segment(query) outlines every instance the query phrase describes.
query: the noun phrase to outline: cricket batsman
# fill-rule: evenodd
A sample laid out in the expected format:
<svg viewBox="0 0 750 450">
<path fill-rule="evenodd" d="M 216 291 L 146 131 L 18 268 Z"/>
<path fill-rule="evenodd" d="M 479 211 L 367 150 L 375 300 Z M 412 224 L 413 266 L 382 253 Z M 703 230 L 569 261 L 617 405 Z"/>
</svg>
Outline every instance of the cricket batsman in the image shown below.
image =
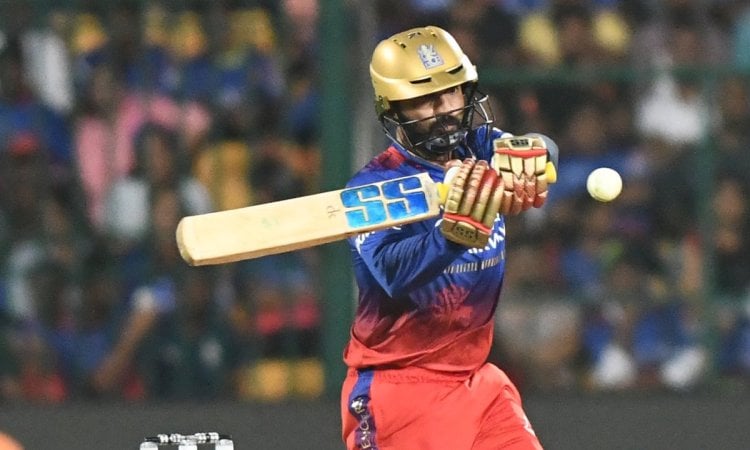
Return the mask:
<svg viewBox="0 0 750 450">
<path fill-rule="evenodd" d="M 343 358 L 348 367 L 341 394 L 342 435 L 348 449 L 451 450 L 542 449 L 525 413 L 516 387 L 501 369 L 487 361 L 493 337 L 493 317 L 500 297 L 505 265 L 505 217 L 544 205 L 549 183 L 554 182 L 558 148 L 548 137 L 538 134 L 514 136 L 495 127 L 488 97 L 479 90 L 477 70 L 450 34 L 437 27 L 429 26 L 403 31 L 379 43 L 373 53 L 370 68 L 377 114 L 391 145 L 359 171 L 347 186 L 355 186 L 426 172 L 436 181 L 449 183 L 442 215 L 430 220 L 358 235 L 349 240 L 359 294 L 357 310 Z"/>
</svg>

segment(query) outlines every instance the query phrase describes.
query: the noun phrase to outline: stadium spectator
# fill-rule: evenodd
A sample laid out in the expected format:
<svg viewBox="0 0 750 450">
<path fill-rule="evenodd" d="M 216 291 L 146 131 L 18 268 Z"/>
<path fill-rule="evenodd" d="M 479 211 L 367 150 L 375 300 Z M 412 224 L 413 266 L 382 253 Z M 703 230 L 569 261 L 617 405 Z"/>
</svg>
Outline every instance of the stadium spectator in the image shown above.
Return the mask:
<svg viewBox="0 0 750 450">
<path fill-rule="evenodd" d="M 296 379 L 298 394 L 305 396 L 320 390 L 319 382 L 294 373 L 297 366 L 307 367 L 313 374 L 319 370 L 320 314 L 317 288 L 313 277 L 320 273 L 312 268 L 319 262 L 312 251 L 298 251 L 237 263 L 235 274 L 236 300 L 232 307 L 231 321 L 240 354 L 237 391 L 241 398 L 276 400 L 294 393 Z M 303 178 L 293 172 L 293 167 L 283 163 L 283 148 L 265 146 L 267 153 L 252 166 L 250 179 L 257 202 L 262 203 L 300 196 L 305 192 Z"/>
<path fill-rule="evenodd" d="M 715 147 L 715 165 L 718 171 L 723 172 L 750 173 L 750 160 L 747 156 L 750 145 L 750 130 L 747 126 L 750 121 L 750 85 L 747 79 L 740 76 L 733 76 L 721 80 L 718 89 L 718 109 L 720 114 L 718 127 L 711 134 L 711 145 Z"/>
<path fill-rule="evenodd" d="M 128 90 L 116 76 L 113 67 L 108 64 L 97 65 L 93 72 L 91 82 L 87 87 L 81 103 L 82 108 L 75 122 L 77 159 L 82 183 L 86 190 L 91 221 L 101 230 L 105 225 L 105 205 L 113 183 L 136 169 L 138 155 L 136 146 L 139 133 L 147 123 L 181 131 L 173 140 L 188 149 L 209 130 L 211 117 L 203 106 L 195 102 L 179 103 L 165 96 L 151 96 L 144 92 Z"/>
<path fill-rule="evenodd" d="M 115 181 L 109 193 L 105 210 L 105 230 L 112 239 L 128 247 L 134 244 L 141 244 L 147 236 L 150 224 L 150 199 L 154 192 L 166 187 L 176 188 L 188 214 L 198 214 L 210 212 L 213 208 L 209 194 L 204 185 L 191 176 L 184 164 L 185 157 L 181 150 L 176 133 L 170 129 L 155 123 L 145 123 L 138 131 L 135 137 L 136 162 L 127 176 L 121 177 Z"/>
<path fill-rule="evenodd" d="M 714 253 L 712 278 L 718 300 L 717 328 L 720 338 L 718 363 L 720 372 L 732 379 L 742 379 L 750 375 L 750 281 L 747 276 L 750 271 L 750 205 L 748 201 L 749 188 L 744 176 L 737 173 L 719 172 L 719 181 L 712 203 L 712 210 L 715 220 L 711 249 Z"/>
<path fill-rule="evenodd" d="M 608 264 L 603 278 L 606 284 L 599 301 L 591 305 L 587 314 L 583 331 L 585 353 L 591 362 L 591 369 L 588 380 L 590 388 L 599 390 L 624 389 L 636 387 L 644 389 L 665 388 L 682 390 L 692 388 L 703 379 L 707 360 L 705 350 L 699 346 L 699 336 L 694 333 L 686 313 L 685 303 L 677 296 L 664 275 L 656 254 L 649 248 L 636 248 L 632 247 L 622 247 Z"/>
<path fill-rule="evenodd" d="M 72 76 L 72 63 L 65 38 L 67 34 L 66 24 L 70 17 L 64 11 L 52 9 L 45 18 L 45 26 L 36 29 L 32 28 L 21 36 L 21 44 L 27 64 L 27 77 L 37 96 L 44 104 L 61 115 L 67 117 L 72 113 L 76 101 Z"/>
<path fill-rule="evenodd" d="M 637 99 L 636 125 L 642 136 L 663 139 L 674 145 L 696 144 L 708 133 L 716 118 L 709 107 L 712 99 L 706 98 L 695 69 L 727 62 L 725 50 L 729 45 L 707 20 L 705 16 L 696 12 L 693 2 L 673 0 L 668 4 L 666 16 L 655 24 L 657 37 L 650 37 L 648 27 L 643 27 L 643 43 L 632 47 L 632 59 L 650 69 L 661 69 Z"/>
<path fill-rule="evenodd" d="M 43 103 L 35 94 L 26 75 L 29 68 L 18 36 L 8 36 L 0 50 L 0 142 L 7 143 L 22 135 L 33 135 L 48 152 L 48 162 L 54 170 L 50 173 L 50 177 L 65 178 L 72 176 L 73 150 L 71 135 L 65 117 Z"/>
<path fill-rule="evenodd" d="M 231 392 L 232 347 L 225 321 L 225 315 L 217 301 L 215 272 L 211 267 L 193 270 L 186 268 L 174 244 L 174 229 L 185 211 L 179 192 L 173 187 L 157 187 L 153 192 L 150 213 L 150 278 L 138 289 L 140 300 L 136 306 L 135 314 L 148 314 L 149 310 L 156 312 L 157 318 L 138 354 L 137 365 L 144 378 L 149 398 L 219 398 Z"/>
</svg>

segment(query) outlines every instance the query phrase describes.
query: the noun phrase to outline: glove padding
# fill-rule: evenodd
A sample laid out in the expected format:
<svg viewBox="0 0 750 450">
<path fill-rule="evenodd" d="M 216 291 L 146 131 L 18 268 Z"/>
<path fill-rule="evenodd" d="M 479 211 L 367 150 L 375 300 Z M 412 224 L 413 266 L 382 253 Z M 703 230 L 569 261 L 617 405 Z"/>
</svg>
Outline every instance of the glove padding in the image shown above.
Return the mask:
<svg viewBox="0 0 750 450">
<path fill-rule="evenodd" d="M 549 180 L 547 174 L 549 159 L 549 155 L 546 142 L 541 135 L 524 135 L 497 138 L 493 142 L 494 154 L 491 160 L 491 166 L 501 176 L 504 191 L 503 198 L 500 208 L 500 214 L 507 215 L 514 215 L 534 207 L 539 208 L 545 203 L 548 193 L 548 184 L 555 180 Z M 550 170 L 554 173 L 554 165 Z"/>
<path fill-rule="evenodd" d="M 498 184 L 503 182 L 496 171 L 491 169 L 488 163 L 482 160 L 467 159 L 462 162 L 457 161 L 449 163 L 448 167 L 460 165 L 456 174 L 451 180 L 445 180 L 450 186 L 447 195 L 442 222 L 440 228 L 442 233 L 448 240 L 468 247 L 481 248 L 486 247 L 505 192 Z"/>
</svg>

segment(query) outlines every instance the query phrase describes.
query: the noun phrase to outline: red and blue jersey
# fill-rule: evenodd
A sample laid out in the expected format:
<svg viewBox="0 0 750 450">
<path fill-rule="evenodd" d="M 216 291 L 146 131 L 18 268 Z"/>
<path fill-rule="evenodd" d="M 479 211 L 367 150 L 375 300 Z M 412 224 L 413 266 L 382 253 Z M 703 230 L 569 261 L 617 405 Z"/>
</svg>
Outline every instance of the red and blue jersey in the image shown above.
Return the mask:
<svg viewBox="0 0 750 450">
<path fill-rule="evenodd" d="M 384 230 L 361 234 L 349 239 L 359 293 L 358 304 L 349 342 L 344 353 L 345 364 L 354 369 L 415 367 L 444 372 L 472 372 L 485 362 L 490 350 L 493 334 L 493 317 L 499 300 L 505 265 L 505 227 L 503 217 L 498 215 L 487 247 L 480 249 L 470 249 L 446 240 L 439 230 L 440 217 Z M 436 181 L 443 181 L 444 168 L 414 155 L 394 143 L 385 151 L 373 159 L 352 178 L 347 186 L 352 187 L 427 172 Z M 487 126 L 469 134 L 466 146 L 458 150 L 459 159 L 474 154 L 477 158 L 489 161 L 493 153 L 492 141 L 503 133 Z"/>
</svg>

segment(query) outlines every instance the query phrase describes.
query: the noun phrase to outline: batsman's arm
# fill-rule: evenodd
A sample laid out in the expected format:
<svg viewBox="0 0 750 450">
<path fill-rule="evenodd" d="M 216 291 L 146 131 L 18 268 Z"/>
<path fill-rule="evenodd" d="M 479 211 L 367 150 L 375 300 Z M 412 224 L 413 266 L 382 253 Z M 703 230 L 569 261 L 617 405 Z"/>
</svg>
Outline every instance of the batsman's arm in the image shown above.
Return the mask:
<svg viewBox="0 0 750 450">
<path fill-rule="evenodd" d="M 373 231 L 381 230 L 438 216 L 441 212 L 441 204 L 445 204 L 450 190 L 448 186 L 433 181 L 427 173 L 415 175 L 301 197 L 237 209 L 184 217 L 176 229 L 176 241 L 182 257 L 188 264 L 196 266 L 228 263 L 312 247 Z"/>
<path fill-rule="evenodd" d="M 394 228 L 361 235 L 350 239 L 350 243 L 356 250 L 362 263 L 366 265 L 369 272 L 387 294 L 394 298 L 403 296 L 438 276 L 449 264 L 466 251 L 466 247 L 456 244 L 445 239 L 437 226 L 422 234 L 411 234 L 404 228 Z"/>
<path fill-rule="evenodd" d="M 360 235 L 350 239 L 350 243 L 357 251 L 362 263 L 366 265 L 369 273 L 390 297 L 404 296 L 432 280 L 470 247 L 482 247 L 486 245 L 498 213 L 499 196 L 503 194 L 502 186 L 495 184 L 500 178 L 485 161 L 466 160 L 462 162 L 457 161 L 454 168 L 448 170 L 453 173 L 445 178 L 446 184 L 439 184 L 440 196 L 445 209 L 441 221 L 426 231 L 416 234 L 405 227 L 398 227 Z"/>
</svg>

